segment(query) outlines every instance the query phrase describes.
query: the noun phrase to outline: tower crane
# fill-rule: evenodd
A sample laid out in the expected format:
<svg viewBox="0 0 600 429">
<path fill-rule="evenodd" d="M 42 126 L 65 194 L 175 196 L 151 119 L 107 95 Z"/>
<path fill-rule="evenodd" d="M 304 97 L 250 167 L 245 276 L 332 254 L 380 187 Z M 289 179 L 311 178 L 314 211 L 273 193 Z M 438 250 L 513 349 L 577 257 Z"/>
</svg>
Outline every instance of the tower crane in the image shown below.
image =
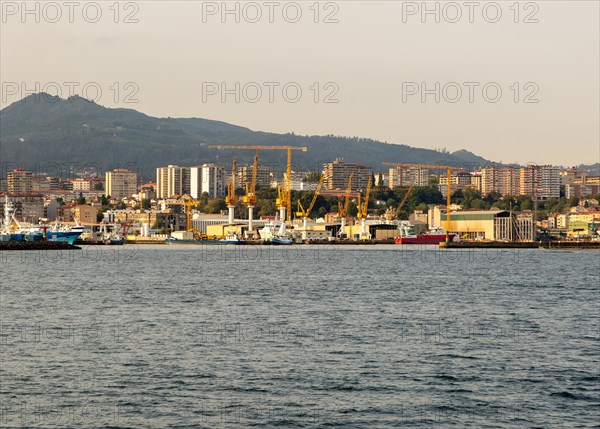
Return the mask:
<svg viewBox="0 0 600 429">
<path fill-rule="evenodd" d="M 364 201 L 361 201 L 361 193 L 359 193 L 358 198 L 358 209 L 357 218 L 360 219 L 361 223 L 360 239 L 365 240 L 370 239 L 370 234 L 367 233 L 366 224 L 366 220 L 368 212 L 368 203 L 370 194 L 371 186 L 371 182 L 372 178 L 370 176 L 369 179 L 364 199 Z"/>
<path fill-rule="evenodd" d="M 280 218 L 283 220 L 291 221 L 291 180 L 292 158 L 291 154 L 293 150 L 299 150 L 307 153 L 308 147 L 276 146 L 241 146 L 219 145 L 209 145 L 208 149 L 228 149 L 253 150 L 257 151 L 266 150 L 287 150 L 287 162 L 286 175 L 283 188 L 278 189 L 278 197 L 276 202 L 277 206 L 280 211 Z M 256 156 L 254 160 L 258 160 Z"/>
<path fill-rule="evenodd" d="M 321 176 L 309 206 L 306 210 L 304 208 L 300 200 L 297 201 L 298 206 L 298 210 L 296 213 L 296 217 L 302 218 L 303 222 L 303 228 L 306 229 L 307 227 L 307 218 L 312 210 L 314 206 L 319 195 L 321 189 L 324 182 L 325 176 L 321 174 Z"/>
<path fill-rule="evenodd" d="M 386 165 L 394 166 L 397 168 L 409 168 L 414 167 L 418 168 L 439 169 L 447 169 L 447 178 L 446 182 L 447 187 L 446 214 L 446 220 L 445 224 L 446 234 L 446 242 L 450 242 L 449 230 L 450 226 L 451 204 L 451 181 L 452 171 L 460 171 L 464 169 L 462 168 L 449 166 L 445 165 L 417 164 L 408 164 L 394 163 L 384 162 L 381 164 Z"/>
</svg>

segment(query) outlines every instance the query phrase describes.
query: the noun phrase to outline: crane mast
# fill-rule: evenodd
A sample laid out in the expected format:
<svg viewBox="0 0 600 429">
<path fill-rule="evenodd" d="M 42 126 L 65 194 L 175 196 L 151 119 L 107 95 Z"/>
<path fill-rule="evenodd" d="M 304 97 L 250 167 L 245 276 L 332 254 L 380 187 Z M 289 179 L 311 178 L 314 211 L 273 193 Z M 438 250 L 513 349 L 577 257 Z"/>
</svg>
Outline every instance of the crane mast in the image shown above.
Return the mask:
<svg viewBox="0 0 600 429">
<path fill-rule="evenodd" d="M 237 167 L 236 161 L 234 158 L 232 165 L 231 175 L 231 179 L 228 188 L 228 194 L 226 198 L 226 204 L 228 208 L 228 222 L 231 226 L 234 222 L 234 213 L 237 197 L 236 199 L 235 191 Z"/>
<path fill-rule="evenodd" d="M 346 219 L 348 212 L 349 204 L 351 196 L 353 177 L 355 172 L 352 172 L 349 177 L 349 179 L 347 187 L 346 192 L 342 197 L 338 197 L 338 215 L 340 218 L 341 224 L 339 234 L 344 237 L 345 233 Z"/>
</svg>

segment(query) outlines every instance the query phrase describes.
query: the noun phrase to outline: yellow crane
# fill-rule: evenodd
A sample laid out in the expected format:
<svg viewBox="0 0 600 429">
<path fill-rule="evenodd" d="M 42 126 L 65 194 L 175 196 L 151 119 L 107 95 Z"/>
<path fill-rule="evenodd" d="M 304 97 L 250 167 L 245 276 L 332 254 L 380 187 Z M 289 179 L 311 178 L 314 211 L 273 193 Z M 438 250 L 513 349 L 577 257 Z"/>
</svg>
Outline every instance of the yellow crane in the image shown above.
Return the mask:
<svg viewBox="0 0 600 429">
<path fill-rule="evenodd" d="M 226 204 L 228 208 L 228 222 L 231 226 L 234 222 L 235 207 L 237 200 L 235 193 L 236 183 L 236 160 L 234 159 L 232 163 L 231 178 L 230 182 L 228 185 L 228 193 L 226 197 Z"/>
<path fill-rule="evenodd" d="M 394 211 L 390 209 L 385 213 L 386 221 L 392 221 L 395 219 L 397 219 L 402 208 L 405 204 L 411 193 L 414 188 L 414 184 L 411 184 L 408 189 L 406 193 L 400 203 Z"/>
<path fill-rule="evenodd" d="M 395 166 L 397 168 L 414 168 L 441 169 L 446 169 L 447 173 L 446 186 L 447 186 L 446 219 L 446 242 L 449 242 L 450 214 L 451 214 L 451 183 L 452 171 L 460 171 L 464 168 L 460 168 L 451 166 L 435 164 L 406 164 L 396 163 L 382 162 L 383 165 Z"/>
<path fill-rule="evenodd" d="M 353 180 L 354 172 L 350 174 L 348 183 L 346 191 L 341 197 L 338 197 L 338 217 L 340 218 L 341 224 L 339 233 L 342 238 L 345 234 L 346 218 L 348 214 L 349 203 L 351 198 L 352 192 L 352 184 Z"/>
<path fill-rule="evenodd" d="M 359 193 L 358 198 L 358 207 L 357 218 L 361 220 L 361 224 L 360 239 L 365 240 L 370 239 L 370 235 L 367 231 L 366 224 L 366 220 L 368 213 L 368 203 L 370 194 L 371 186 L 371 177 L 369 177 L 368 183 L 364 199 L 364 201 L 361 201 L 361 193 Z"/>
<path fill-rule="evenodd" d="M 324 182 L 325 176 L 322 174 L 318 183 L 309 206 L 306 210 L 304 208 L 300 200 L 297 201 L 298 206 L 298 210 L 295 215 L 303 220 L 303 226 L 305 230 L 307 226 L 307 218 L 312 210 L 314 206 L 319 195 L 321 189 Z"/>
<path fill-rule="evenodd" d="M 291 221 L 291 187 L 292 151 L 297 150 L 307 153 L 308 147 L 276 146 L 240 146 L 218 145 L 209 145 L 208 149 L 220 149 L 253 150 L 257 151 L 266 150 L 283 150 L 287 151 L 287 162 L 286 175 L 284 183 L 284 188 L 278 191 L 278 196 L 276 203 L 281 214 L 282 221 L 286 220 Z"/>
<path fill-rule="evenodd" d="M 192 219 L 192 209 L 196 204 L 195 200 L 191 196 L 187 195 L 183 195 L 179 200 L 175 201 L 169 201 L 165 202 L 165 205 L 172 206 L 185 206 L 185 212 L 187 221 L 186 230 L 190 232 L 194 232 L 193 224 Z"/>
<path fill-rule="evenodd" d="M 256 186 L 258 166 L 259 155 L 257 150 L 254 158 L 252 174 L 251 182 L 246 182 L 245 187 L 246 194 L 243 198 L 244 203 L 248 209 L 248 231 L 249 235 L 254 235 L 253 228 L 253 210 L 256 203 Z"/>
</svg>

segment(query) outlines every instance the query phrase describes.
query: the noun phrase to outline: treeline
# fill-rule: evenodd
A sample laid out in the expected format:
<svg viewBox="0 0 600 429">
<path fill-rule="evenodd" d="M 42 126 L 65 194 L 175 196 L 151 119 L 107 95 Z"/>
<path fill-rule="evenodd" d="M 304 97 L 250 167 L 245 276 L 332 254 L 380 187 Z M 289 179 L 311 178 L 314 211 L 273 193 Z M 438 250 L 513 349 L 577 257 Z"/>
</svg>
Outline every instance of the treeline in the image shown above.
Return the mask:
<svg viewBox="0 0 600 429">
<path fill-rule="evenodd" d="M 488 210 L 492 208 L 497 208 L 502 210 L 525 211 L 537 210 L 537 220 L 548 218 L 548 214 L 567 211 L 571 207 L 579 204 L 579 198 L 553 198 L 538 202 L 536 208 L 532 197 L 523 195 L 505 196 L 493 192 L 483 196 L 480 191 L 472 188 L 455 191 L 452 197 L 452 203 L 461 205 L 463 209 L 471 209 Z M 444 205 L 446 201 L 436 184 L 432 183 L 428 186 L 414 187 L 398 215 L 398 219 L 405 219 L 416 210 L 427 210 L 429 205 Z M 408 192 L 408 187 L 400 187 L 392 189 L 385 187 L 374 187 L 371 192 L 369 202 L 369 214 L 382 215 L 389 209 L 395 210 Z M 277 197 L 277 190 L 272 188 L 258 188 L 257 193 L 257 200 L 254 211 L 255 218 L 262 216 L 273 216 L 278 212 L 275 201 Z M 212 214 L 218 214 L 227 209 L 224 198 L 211 198 L 205 193 L 197 201 L 195 209 L 203 213 Z M 318 196 L 310 215 L 311 219 L 322 217 L 326 214 L 338 212 L 338 198 Z M 304 208 L 308 208 L 315 192 L 292 191 L 292 211 L 294 217 L 298 207 L 297 203 L 299 199 Z M 237 189 L 235 194 L 239 196 L 235 209 L 235 216 L 239 219 L 247 219 L 247 209 L 241 201 L 245 190 Z M 110 208 L 124 209 L 125 205 L 121 203 L 112 207 L 103 195 L 101 213 Z M 357 203 L 354 199 L 349 203 L 348 216 L 357 216 Z M 143 200 L 144 209 L 150 209 L 150 200 Z M 591 195 L 587 198 L 600 200 L 600 195 Z"/>
</svg>

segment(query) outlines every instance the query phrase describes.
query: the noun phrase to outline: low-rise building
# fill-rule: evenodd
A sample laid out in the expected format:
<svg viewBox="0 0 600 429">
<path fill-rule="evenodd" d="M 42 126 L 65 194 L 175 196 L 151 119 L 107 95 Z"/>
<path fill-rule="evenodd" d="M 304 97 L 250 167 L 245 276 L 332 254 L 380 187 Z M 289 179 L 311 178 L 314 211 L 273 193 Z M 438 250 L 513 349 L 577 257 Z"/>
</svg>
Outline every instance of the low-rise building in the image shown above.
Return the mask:
<svg viewBox="0 0 600 429">
<path fill-rule="evenodd" d="M 84 225 L 95 224 L 97 223 L 97 215 L 100 207 L 87 205 L 64 205 L 56 208 L 56 221 L 71 223 L 76 221 Z"/>
<path fill-rule="evenodd" d="M 428 217 L 430 224 L 430 228 L 441 228 L 457 234 L 463 239 L 474 240 L 478 239 L 504 241 L 531 241 L 533 238 L 533 218 L 531 213 L 514 213 L 504 210 L 467 210 L 451 211 L 448 224 L 446 221 L 446 210 L 445 206 L 434 206 L 430 208 Z"/>
</svg>

